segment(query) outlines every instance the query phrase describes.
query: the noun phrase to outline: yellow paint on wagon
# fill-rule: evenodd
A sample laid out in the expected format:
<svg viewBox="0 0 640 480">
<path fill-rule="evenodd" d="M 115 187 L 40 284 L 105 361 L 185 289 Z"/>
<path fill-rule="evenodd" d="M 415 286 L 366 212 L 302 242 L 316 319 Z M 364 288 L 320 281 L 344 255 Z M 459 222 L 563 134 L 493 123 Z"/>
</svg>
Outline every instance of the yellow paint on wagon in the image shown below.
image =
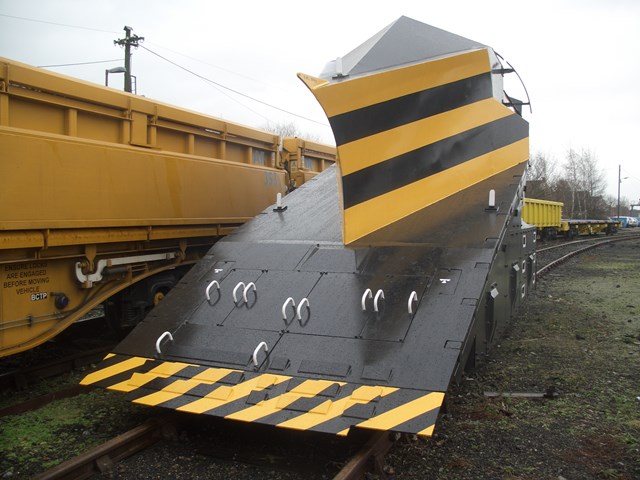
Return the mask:
<svg viewBox="0 0 640 480">
<path fill-rule="evenodd" d="M 254 390 L 263 390 L 264 380 L 262 375 L 248 380 L 232 387 L 222 386 L 211 392 L 203 398 L 194 401 L 178 408 L 176 410 L 200 414 L 247 396 Z M 288 380 L 292 377 L 287 376 L 273 375 L 268 374 L 271 378 L 268 383 L 272 385 L 280 383 Z"/>
<path fill-rule="evenodd" d="M 528 160 L 529 137 L 465 162 L 461 164 L 371 199 L 344 210 L 344 243 L 349 244 L 363 237 L 467 188 Z"/>
<path fill-rule="evenodd" d="M 267 400 L 264 400 L 251 407 L 232 413 L 224 418 L 230 419 L 251 422 L 275 413 L 287 407 L 296 401 L 302 398 L 312 398 L 336 383 L 342 386 L 345 382 L 336 382 L 325 380 L 306 380 L 289 392 Z"/>
<path fill-rule="evenodd" d="M 329 118 L 376 104 L 481 74 L 491 70 L 487 47 L 467 53 L 457 54 L 410 66 L 402 66 L 380 73 L 351 78 L 347 77 L 345 81 L 332 83 L 304 74 L 297 75 L 314 94 Z"/>
<path fill-rule="evenodd" d="M 373 387 L 364 386 L 355 390 L 350 397 L 346 397 L 332 402 L 328 399 L 329 404 L 322 406 L 318 411 L 305 413 L 277 425 L 278 427 L 289 428 L 299 430 L 307 430 L 343 414 L 345 410 L 357 403 L 362 404 L 368 403 L 376 398 L 385 396 L 398 390 L 398 388 L 390 387 Z M 321 415 L 317 414 L 321 411 L 325 413 Z"/>
<path fill-rule="evenodd" d="M 157 378 L 167 378 L 177 373 L 187 367 L 193 365 L 179 362 L 165 362 L 145 373 L 140 373 L 134 372 L 132 376 L 129 379 L 109 387 L 108 388 L 115 391 L 130 392 L 144 385 Z"/>
<path fill-rule="evenodd" d="M 89 374 L 81 380 L 80 385 L 88 385 L 99 382 L 108 378 L 144 365 L 150 359 L 139 357 L 131 357 L 124 361 Z"/>
<path fill-rule="evenodd" d="M 342 145 L 338 149 L 340 157 L 349 161 L 340 163 L 340 169 L 343 176 L 347 175 L 431 144 L 443 139 L 448 138 L 513 114 L 510 110 L 505 108 L 493 98 L 490 98 L 435 115 Z"/>
<path fill-rule="evenodd" d="M 221 368 L 219 369 L 209 369 L 213 370 L 197 380 L 194 378 L 187 380 L 177 380 L 165 387 L 161 390 L 139 398 L 132 402 L 151 406 L 155 406 L 178 397 L 195 387 L 201 384 L 212 384 L 235 371 Z"/>
<path fill-rule="evenodd" d="M 444 393 L 440 392 L 433 392 L 378 415 L 356 425 L 358 427 L 379 430 L 392 430 L 399 425 L 441 406 L 444 398 Z"/>
</svg>

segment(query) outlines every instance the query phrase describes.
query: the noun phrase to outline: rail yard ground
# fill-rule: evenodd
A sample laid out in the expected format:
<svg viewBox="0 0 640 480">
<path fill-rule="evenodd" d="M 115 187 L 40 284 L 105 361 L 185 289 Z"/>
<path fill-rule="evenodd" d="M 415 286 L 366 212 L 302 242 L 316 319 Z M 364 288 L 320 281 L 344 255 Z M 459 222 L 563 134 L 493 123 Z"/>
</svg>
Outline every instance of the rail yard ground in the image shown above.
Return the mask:
<svg viewBox="0 0 640 480">
<path fill-rule="evenodd" d="M 429 441 L 407 441 L 395 447 L 387 460 L 397 479 L 538 479 L 565 480 L 605 479 L 628 480 L 640 478 L 640 242 L 636 240 L 599 247 L 586 254 L 576 257 L 541 279 L 503 338 L 491 351 L 486 365 L 465 379 L 459 388 L 452 389 L 448 397 L 448 410 L 438 421 L 435 438 Z M 554 394 L 554 398 L 533 399 L 506 397 L 491 398 L 484 395 L 489 392 Z"/>
<path fill-rule="evenodd" d="M 640 239 L 601 247 L 571 260 L 541 279 L 503 338 L 493 347 L 485 365 L 466 377 L 460 386 L 451 389 L 433 439 L 402 438 L 388 454 L 386 469 L 390 479 L 492 479 L 517 480 L 640 479 Z M 28 478 L 134 426 L 159 411 L 135 406 L 125 401 L 122 394 L 96 390 L 79 398 L 57 401 L 34 412 L 0 419 L 0 478 Z M 175 446 L 180 458 L 162 455 L 144 471 L 145 462 L 128 461 L 115 467 L 113 478 L 244 478 L 237 465 L 205 455 L 201 449 L 185 450 L 183 437 Z M 549 394 L 552 398 L 517 398 L 506 395 L 490 398 L 485 392 Z M 0 396 L 0 408 L 20 400 L 29 392 Z M 65 381 L 75 383 L 82 374 L 75 374 Z M 171 453 L 171 443 L 150 449 L 164 448 Z M 265 478 L 280 478 L 272 470 Z M 281 478 L 295 478 L 288 473 Z"/>
</svg>

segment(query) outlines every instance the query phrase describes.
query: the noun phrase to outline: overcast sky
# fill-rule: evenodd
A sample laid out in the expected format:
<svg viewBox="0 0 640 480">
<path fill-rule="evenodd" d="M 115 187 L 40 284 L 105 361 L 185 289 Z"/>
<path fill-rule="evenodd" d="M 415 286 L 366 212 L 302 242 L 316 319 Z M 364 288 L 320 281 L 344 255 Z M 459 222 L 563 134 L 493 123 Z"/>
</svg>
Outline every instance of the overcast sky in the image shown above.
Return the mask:
<svg viewBox="0 0 640 480">
<path fill-rule="evenodd" d="M 518 70 L 531 97 L 533 113 L 525 112 L 525 118 L 531 123 L 531 154 L 543 153 L 562 163 L 568 148 L 591 150 L 606 175 L 609 195 L 617 197 L 618 165 L 622 168 L 621 196 L 640 204 L 640 76 L 640 0 L 540 0 L 529 2 L 508 0 L 462 1 L 395 0 L 391 2 L 331 0 L 316 2 L 280 0 L 265 1 L 129 0 L 0 0 L 0 56 L 104 85 L 105 69 L 123 65 L 123 49 L 112 42 L 124 36 L 123 26 L 132 26 L 134 33 L 145 38 L 143 47 L 134 51 L 132 69 L 137 79 L 137 93 L 160 101 L 262 129 L 268 124 L 294 122 L 300 130 L 334 143 L 326 118 L 310 92 L 296 77 L 297 71 L 317 76 L 327 62 L 345 54 L 403 15 L 491 46 Z M 507 82 L 507 93 L 518 98 L 525 98 L 522 88 L 516 80 Z M 122 74 L 109 75 L 110 86 L 122 89 Z M 159 55 L 212 81 L 203 80 L 160 58 Z M 49 67 L 55 65 L 114 60 L 80 66 Z M 277 107 L 272 108 L 252 99 Z"/>
</svg>

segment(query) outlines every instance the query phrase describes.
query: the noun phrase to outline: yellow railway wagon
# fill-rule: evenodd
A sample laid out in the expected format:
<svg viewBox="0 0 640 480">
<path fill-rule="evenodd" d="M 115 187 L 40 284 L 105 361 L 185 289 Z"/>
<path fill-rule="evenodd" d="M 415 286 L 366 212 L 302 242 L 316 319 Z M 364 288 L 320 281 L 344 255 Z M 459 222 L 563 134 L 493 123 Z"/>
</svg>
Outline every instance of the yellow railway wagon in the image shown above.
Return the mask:
<svg viewBox="0 0 640 480">
<path fill-rule="evenodd" d="M 617 231 L 618 223 L 606 220 L 572 219 L 562 219 L 562 213 L 563 203 L 553 201 L 525 198 L 523 204 L 522 218 L 526 223 L 536 226 L 537 232 L 537 236 L 543 239 L 554 239 L 561 235 L 567 238 L 571 238 L 581 235 L 594 235 L 599 233 L 612 234 Z"/>
<path fill-rule="evenodd" d="M 313 177 L 335 163 L 336 159 L 336 147 L 326 145 L 319 143 L 294 137 L 283 139 L 282 148 L 283 165 L 290 174 L 291 187 L 295 188 L 300 186 Z"/>
<path fill-rule="evenodd" d="M 561 223 L 563 203 L 561 202 L 525 198 L 523 206 L 522 217 L 525 222 L 531 225 L 535 225 L 538 229 L 547 228 L 559 228 Z"/>
<path fill-rule="evenodd" d="M 45 342 L 102 303 L 111 317 L 136 321 L 171 288 L 188 267 L 204 256 L 216 239 L 234 230 L 288 191 L 294 175 L 284 168 L 281 138 L 277 135 L 179 108 L 0 58 L 0 357 L 23 351 Z M 335 150 L 324 146 L 325 152 L 303 165 L 303 181 L 335 161 Z"/>
</svg>

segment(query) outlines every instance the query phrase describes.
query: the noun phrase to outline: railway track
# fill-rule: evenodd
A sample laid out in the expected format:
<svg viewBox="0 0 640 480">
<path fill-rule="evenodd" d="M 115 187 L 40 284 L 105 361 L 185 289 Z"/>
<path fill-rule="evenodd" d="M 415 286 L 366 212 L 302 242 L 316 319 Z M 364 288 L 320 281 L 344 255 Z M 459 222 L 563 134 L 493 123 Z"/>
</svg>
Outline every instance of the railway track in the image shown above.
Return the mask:
<svg viewBox="0 0 640 480">
<path fill-rule="evenodd" d="M 584 253 L 594 248 L 622 241 L 634 240 L 640 238 L 640 233 L 633 230 L 622 232 L 615 236 L 599 237 L 593 237 L 567 242 L 559 241 L 551 245 L 540 247 L 542 244 L 536 249 L 536 261 L 538 269 L 536 273 L 537 278 L 545 275 L 554 268 L 576 255 Z"/>
<path fill-rule="evenodd" d="M 324 435 L 277 431 L 253 425 L 241 426 L 219 425 L 219 420 L 208 419 L 208 423 L 195 426 L 191 415 L 168 414 L 163 417 L 146 422 L 114 438 L 35 477 L 39 480 L 98 478 L 121 479 L 146 477 L 163 458 L 159 470 L 165 472 L 178 465 L 183 465 L 171 478 L 201 478 L 204 471 L 210 479 L 243 478 L 287 479 L 291 478 L 349 480 L 365 478 L 366 472 L 375 472 L 379 478 L 386 478 L 384 471 L 384 457 L 397 437 L 388 433 L 363 434 L 354 439 L 340 439 Z"/>
<path fill-rule="evenodd" d="M 102 478 L 129 478 L 142 465 L 157 462 L 151 458 L 178 456 L 190 464 L 194 463 L 189 456 L 195 451 L 203 464 L 223 465 L 220 476 L 209 476 L 205 478 L 227 478 L 229 466 L 249 478 L 261 472 L 271 472 L 262 478 L 315 478 L 312 473 L 322 472 L 322 478 L 329 476 L 342 480 L 362 478 L 366 472 L 376 472 L 380 478 L 385 478 L 384 467 L 384 456 L 392 446 L 394 438 L 388 434 L 365 435 L 355 443 L 345 444 L 335 443 L 328 446 L 303 435 L 298 438 L 291 432 L 286 432 L 293 442 L 311 445 L 308 452 L 297 452 L 291 443 L 286 442 L 272 450 L 263 449 L 254 443 L 275 444 L 271 437 L 240 437 L 237 444 L 229 444 L 229 433 L 219 434 L 221 442 L 212 441 L 210 432 L 197 430 L 174 419 L 163 419 L 143 424 L 105 443 L 42 474 L 36 478 Z M 538 269 L 537 276 L 543 276 L 567 259 L 596 247 L 621 241 L 637 239 L 640 235 L 633 233 L 613 237 L 597 238 L 546 246 L 537 250 Z M 341 452 L 331 457 L 319 458 L 313 451 L 335 451 L 336 447 Z M 211 428 L 217 431 L 222 426 L 214 421 Z M 177 452 L 176 438 L 182 438 L 179 442 L 181 450 Z M 255 429 L 256 425 L 248 425 L 242 430 Z M 133 459 L 126 461 L 131 455 L 136 455 Z M 237 424 L 230 428 L 239 429 Z M 240 474 L 237 478 L 246 478 Z"/>
</svg>

